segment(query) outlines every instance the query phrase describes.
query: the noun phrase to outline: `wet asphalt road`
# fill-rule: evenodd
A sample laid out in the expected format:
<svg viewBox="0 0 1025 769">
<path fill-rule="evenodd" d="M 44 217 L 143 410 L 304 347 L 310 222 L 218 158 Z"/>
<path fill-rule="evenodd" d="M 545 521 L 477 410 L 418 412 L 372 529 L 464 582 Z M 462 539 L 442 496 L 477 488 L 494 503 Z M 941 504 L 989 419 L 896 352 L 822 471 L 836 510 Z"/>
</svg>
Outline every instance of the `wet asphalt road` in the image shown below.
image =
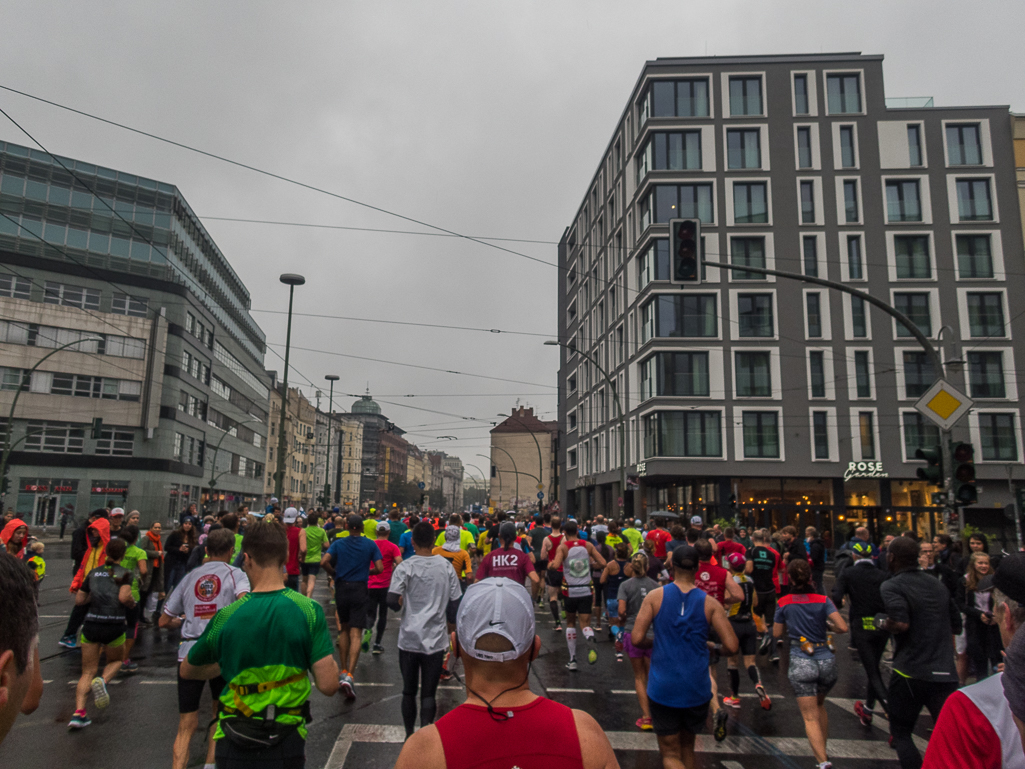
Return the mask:
<svg viewBox="0 0 1025 769">
<path fill-rule="evenodd" d="M 133 656 L 141 668 L 134 676 L 117 679 L 111 687 L 111 705 L 103 712 L 90 706 L 91 727 L 71 734 L 66 725 L 74 709 L 74 684 L 79 674 L 79 653 L 57 646 L 72 605 L 67 540 L 47 545 L 48 575 L 40 590 L 40 649 L 45 690 L 39 709 L 30 716 L 20 716 L 0 749 L 0 766 L 4 769 L 135 769 L 170 765 L 171 748 L 177 727 L 176 633 L 143 628 Z M 385 654 L 362 656 L 356 676 L 358 696 L 355 702 L 312 694 L 313 716 L 307 746 L 307 766 L 313 769 L 372 769 L 391 767 L 400 750 L 403 733 L 399 708 L 401 688 L 395 645 L 397 615 L 391 616 L 384 641 Z M 568 654 L 562 634 L 557 634 L 548 609 L 537 614 L 543 653 L 532 667 L 531 688 L 565 704 L 588 711 L 608 733 L 623 768 L 654 769 L 661 766 L 653 735 L 635 729 L 639 713 L 629 661 L 617 663 L 606 633 L 599 633 L 599 660 L 593 667 L 582 662 L 580 672 L 565 671 Z M 742 709 L 732 711 L 728 739 L 715 744 L 709 732 L 699 740 L 698 766 L 728 769 L 753 769 L 763 767 L 814 767 L 797 707 L 783 672 L 759 656 L 762 678 L 774 704 L 771 712 L 761 710 L 744 670 L 741 679 Z M 878 717 L 874 727 L 863 727 L 851 711 L 853 700 L 863 698 L 865 677 L 841 635 L 837 639 L 840 680 L 830 695 L 830 756 L 837 769 L 864 767 L 870 760 L 897 767 L 896 754 L 887 747 L 886 723 Z M 438 696 L 439 716 L 463 701 L 463 691 L 456 680 L 442 685 Z M 206 748 L 198 735 L 193 741 L 190 766 L 201 766 Z M 923 715 L 917 734 L 927 739 L 931 720 Z M 729 686 L 725 662 L 720 664 L 720 693 Z M 331 614 L 325 580 L 316 593 Z M 209 694 L 204 694 L 201 713 L 207 712 Z"/>
</svg>

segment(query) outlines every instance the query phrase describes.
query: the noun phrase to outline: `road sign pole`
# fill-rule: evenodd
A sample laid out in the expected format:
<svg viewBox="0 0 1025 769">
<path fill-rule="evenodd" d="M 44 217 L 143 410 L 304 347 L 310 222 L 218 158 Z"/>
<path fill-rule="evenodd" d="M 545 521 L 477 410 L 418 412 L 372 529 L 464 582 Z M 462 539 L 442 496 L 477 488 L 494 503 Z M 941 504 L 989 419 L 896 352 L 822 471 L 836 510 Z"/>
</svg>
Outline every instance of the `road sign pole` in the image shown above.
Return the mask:
<svg viewBox="0 0 1025 769">
<path fill-rule="evenodd" d="M 1008 488 L 1011 495 L 1014 512 L 1017 542 L 1019 552 L 1021 552 L 1025 546 L 1023 542 L 1021 521 L 1022 515 L 1022 501 L 1021 497 L 1024 490 L 1016 490 L 1014 486 L 1013 477 L 1013 465 L 1007 465 L 1006 470 L 1008 481 Z"/>
</svg>

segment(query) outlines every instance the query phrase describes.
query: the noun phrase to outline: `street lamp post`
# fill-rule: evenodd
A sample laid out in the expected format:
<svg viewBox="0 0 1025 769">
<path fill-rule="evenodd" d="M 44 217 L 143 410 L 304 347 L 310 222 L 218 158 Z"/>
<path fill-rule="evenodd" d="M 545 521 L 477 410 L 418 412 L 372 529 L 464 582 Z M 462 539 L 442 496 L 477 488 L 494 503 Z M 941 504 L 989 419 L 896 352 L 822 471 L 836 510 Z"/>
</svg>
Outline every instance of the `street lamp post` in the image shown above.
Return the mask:
<svg viewBox="0 0 1025 769">
<path fill-rule="evenodd" d="M 330 508 L 330 493 L 331 489 L 330 478 L 331 450 L 331 437 L 333 418 L 333 391 L 334 383 L 341 378 L 337 375 L 325 375 L 325 380 L 330 381 L 329 392 L 329 404 L 327 438 L 327 444 L 324 491 L 323 494 L 325 508 Z"/>
<path fill-rule="evenodd" d="M 466 462 L 466 467 L 469 467 L 477 470 L 477 471 L 481 476 L 484 489 L 488 500 L 490 500 L 490 492 L 488 480 L 482 470 L 477 466 Z"/>
<path fill-rule="evenodd" d="M 500 487 L 504 487 L 504 483 L 502 479 L 502 470 L 495 464 L 490 456 L 481 454 L 477 454 L 476 456 L 489 459 L 489 465 L 495 469 L 499 476 Z M 499 499 L 499 503 L 501 503 L 501 496 Z"/>
<path fill-rule="evenodd" d="M 220 477 L 230 471 L 230 469 L 223 471 L 215 476 L 214 473 L 216 469 L 216 460 L 220 449 L 224 439 L 231 433 L 226 429 L 215 447 L 211 464 L 211 476 L 209 484 L 212 493 Z M 247 420 L 236 424 L 236 428 L 252 423 L 258 423 L 260 420 Z"/>
<path fill-rule="evenodd" d="M 564 347 L 583 356 L 591 362 L 603 377 L 610 387 L 616 407 L 620 429 L 620 454 L 619 458 L 620 472 L 620 508 L 621 514 L 625 505 L 626 487 L 626 429 L 625 418 L 618 390 L 610 376 L 594 357 L 577 348 L 573 344 L 552 340 L 546 340 L 543 345 Z"/>
<path fill-rule="evenodd" d="M 288 391 L 288 376 L 294 288 L 305 283 L 305 278 L 297 274 L 286 273 L 279 276 L 280 282 L 289 286 L 289 299 L 282 388 L 281 411 L 279 425 L 278 457 L 275 484 L 276 497 L 281 500 L 283 496 L 283 484 L 287 443 L 286 434 L 286 418 Z"/>
<path fill-rule="evenodd" d="M 534 434 L 522 419 L 514 415 L 507 415 L 500 412 L 497 416 L 514 419 L 527 429 L 528 434 L 532 437 L 537 447 L 539 463 L 538 487 L 543 487 L 543 468 L 544 470 L 542 455 L 539 442 Z M 538 510 L 541 511 L 542 505 L 542 500 L 538 498 Z M 543 488 L 539 488 L 538 491 L 543 491 Z"/>
<path fill-rule="evenodd" d="M 519 494 L 518 484 L 519 472 L 514 459 L 508 451 L 498 446 L 492 446 L 492 448 L 501 451 L 507 455 L 512 463 L 516 477 L 516 482 L 515 486 L 516 490 L 516 496 L 513 508 L 514 510 L 518 510 Z"/>
</svg>

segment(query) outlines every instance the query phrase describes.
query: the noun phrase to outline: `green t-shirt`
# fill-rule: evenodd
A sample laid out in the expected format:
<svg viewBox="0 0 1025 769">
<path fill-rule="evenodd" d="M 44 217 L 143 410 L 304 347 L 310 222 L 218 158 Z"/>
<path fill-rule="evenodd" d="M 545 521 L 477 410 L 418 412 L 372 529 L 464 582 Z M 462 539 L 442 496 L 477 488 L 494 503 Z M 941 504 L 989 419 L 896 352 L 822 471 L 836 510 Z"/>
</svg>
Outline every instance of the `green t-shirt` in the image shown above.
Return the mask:
<svg viewBox="0 0 1025 769">
<path fill-rule="evenodd" d="M 462 526 L 470 531 L 475 541 L 479 538 L 480 532 L 478 527 L 472 523 L 466 523 Z"/>
<path fill-rule="evenodd" d="M 309 526 L 305 529 L 306 535 L 306 544 L 307 548 L 306 552 L 305 563 L 319 563 L 321 559 L 322 550 L 328 539 L 328 533 L 318 526 Z"/>
<path fill-rule="evenodd" d="M 147 553 L 140 548 L 134 545 L 129 545 L 126 550 L 125 555 L 119 565 L 132 573 L 133 577 L 131 589 L 133 598 L 137 603 L 140 599 L 140 574 L 138 566 L 139 561 L 148 561 Z"/>
<path fill-rule="evenodd" d="M 636 553 L 641 548 L 643 541 L 643 536 L 640 531 L 631 527 L 622 529 L 622 535 L 630 542 L 632 553 Z"/>
<path fill-rule="evenodd" d="M 242 547 L 243 535 L 239 533 L 235 533 L 235 542 L 233 551 L 231 556 L 229 562 L 234 562 L 234 559 L 240 555 L 242 551 Z"/>
<path fill-rule="evenodd" d="M 283 680 L 297 674 L 303 674 L 301 679 L 266 691 L 243 696 L 242 701 L 257 714 L 272 704 L 277 708 L 299 708 L 307 701 L 312 687 L 307 673 L 317 661 L 333 654 L 333 647 L 322 606 L 292 590 L 283 589 L 275 592 L 250 592 L 216 613 L 188 655 L 189 663 L 196 666 L 219 663 L 222 676 L 227 683 L 220 697 L 221 704 L 234 710 L 237 706 L 231 685 L 244 685 Z M 301 716 L 281 714 L 275 719 L 281 723 L 298 724 L 300 735 L 305 739 L 307 732 Z M 219 724 L 214 739 L 224 736 Z M 230 716 L 222 709 L 218 718 Z"/>
<path fill-rule="evenodd" d="M 369 539 L 373 540 L 376 536 L 376 530 L 378 522 L 375 518 L 371 517 L 364 520 L 364 535 Z"/>
</svg>

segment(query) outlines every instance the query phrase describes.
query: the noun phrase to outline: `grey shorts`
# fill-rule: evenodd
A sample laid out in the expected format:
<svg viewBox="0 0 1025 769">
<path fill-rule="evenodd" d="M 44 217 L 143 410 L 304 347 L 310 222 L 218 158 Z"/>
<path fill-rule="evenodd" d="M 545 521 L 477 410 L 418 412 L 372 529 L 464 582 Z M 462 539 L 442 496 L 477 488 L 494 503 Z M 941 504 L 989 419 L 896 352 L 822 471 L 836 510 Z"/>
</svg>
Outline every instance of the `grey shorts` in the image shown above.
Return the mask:
<svg viewBox="0 0 1025 769">
<path fill-rule="evenodd" d="M 828 693 L 837 682 L 837 671 L 835 659 L 831 654 L 828 658 L 812 659 L 790 653 L 788 677 L 796 697 L 812 697 Z"/>
</svg>

